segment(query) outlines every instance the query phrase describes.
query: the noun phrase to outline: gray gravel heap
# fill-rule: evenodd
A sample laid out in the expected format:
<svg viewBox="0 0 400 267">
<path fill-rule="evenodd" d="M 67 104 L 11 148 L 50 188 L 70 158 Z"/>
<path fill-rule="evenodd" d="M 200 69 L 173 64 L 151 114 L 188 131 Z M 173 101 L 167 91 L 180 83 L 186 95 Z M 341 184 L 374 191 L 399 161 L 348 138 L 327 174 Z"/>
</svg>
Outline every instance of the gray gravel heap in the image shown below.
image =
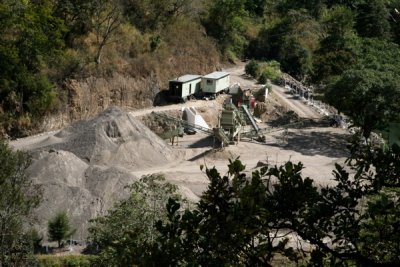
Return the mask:
<svg viewBox="0 0 400 267">
<path fill-rule="evenodd" d="M 59 132 L 54 138 L 58 143 L 48 145 L 35 149 L 32 165 L 28 169 L 28 174 L 36 184 L 41 185 L 43 192 L 43 199 L 40 206 L 37 210 L 38 227 L 41 233 L 46 237 L 47 221 L 59 211 L 66 211 L 70 217 L 73 225 L 77 230 L 74 239 L 82 239 L 86 237 L 89 219 L 105 213 L 115 202 L 128 194 L 125 186 L 130 184 L 139 178 L 131 174 L 131 170 L 135 170 L 165 164 L 177 158 L 176 153 L 161 139 L 139 121 L 117 108 L 112 108 L 107 110 L 94 119 L 78 122 Z"/>
</svg>

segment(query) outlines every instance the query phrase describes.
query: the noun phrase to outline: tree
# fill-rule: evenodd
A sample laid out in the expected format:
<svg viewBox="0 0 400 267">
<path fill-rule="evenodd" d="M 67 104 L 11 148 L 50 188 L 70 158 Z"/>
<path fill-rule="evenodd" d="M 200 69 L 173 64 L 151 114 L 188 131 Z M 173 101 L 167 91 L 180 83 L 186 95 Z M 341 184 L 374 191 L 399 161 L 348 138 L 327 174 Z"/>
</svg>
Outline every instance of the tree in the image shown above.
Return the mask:
<svg viewBox="0 0 400 267">
<path fill-rule="evenodd" d="M 341 112 L 345 113 L 351 117 L 355 126 L 360 127 L 365 138 L 368 138 L 373 130 L 377 130 L 385 128 L 389 122 L 396 121 L 400 118 L 400 108 L 398 104 L 400 97 L 400 83 L 397 77 L 399 74 L 400 50 L 397 45 L 383 41 L 371 39 L 365 40 L 357 56 L 359 62 L 343 73 L 341 77 L 328 86 L 328 91 L 326 95 L 326 99 Z"/>
<path fill-rule="evenodd" d="M 71 228 L 70 222 L 66 212 L 65 211 L 57 214 L 51 219 L 48 222 L 48 232 L 49 240 L 52 241 L 57 241 L 58 243 L 58 247 L 60 248 L 62 244 L 62 241 L 66 239 L 71 237 L 74 234 L 75 230 Z"/>
<path fill-rule="evenodd" d="M 26 235 L 27 239 L 29 239 L 31 243 L 33 248 L 33 252 L 35 253 L 39 253 L 42 247 L 42 244 L 43 236 L 39 234 L 39 232 L 34 228 L 32 228 Z"/>
<path fill-rule="evenodd" d="M 245 9 L 245 0 L 217 0 L 215 1 L 208 1 L 209 4 L 208 9 L 208 13 L 204 21 L 205 26 L 208 34 L 216 39 L 220 48 L 223 53 L 226 53 L 230 51 L 242 56 L 247 41 L 245 38 L 245 25 L 244 20 L 247 16 L 247 13 Z"/>
<path fill-rule="evenodd" d="M 315 51 L 313 61 L 314 72 L 312 78 L 314 82 L 319 82 L 326 83 L 335 77 L 341 75 L 346 70 L 352 67 L 357 61 L 357 56 L 356 51 L 358 44 L 358 39 L 354 31 L 354 15 L 352 11 L 345 6 L 335 6 L 326 11 L 321 18 L 325 36 L 320 43 L 320 47 Z"/>
<path fill-rule="evenodd" d="M 161 233 L 149 259 L 152 265 L 173 266 L 271 266 L 275 255 L 285 255 L 289 261 L 298 262 L 300 255 L 311 266 L 346 266 L 351 263 L 360 266 L 396 266 L 400 265 L 399 252 L 400 237 L 398 233 L 400 222 L 399 213 L 400 161 L 400 147 L 394 146 L 387 151 L 378 148 L 364 147 L 355 142 L 351 148 L 352 156 L 347 160 L 348 168 L 352 169 L 353 176 L 342 166 L 337 165 L 333 173 L 336 186 L 315 186 L 312 179 L 302 177 L 303 164 L 288 162 L 281 166 L 267 166 L 253 172 L 249 178 L 245 173 L 245 167 L 238 159 L 230 161 L 228 175 L 221 177 L 215 168 L 205 170 L 210 182 L 208 188 L 203 194 L 199 203 L 191 210 L 180 211 L 179 201 L 171 200 L 167 204 L 168 222 L 157 222 L 157 228 Z M 310 254 L 289 246 L 288 241 L 289 236 L 292 240 L 297 237 L 301 243 L 307 242 L 312 245 Z"/>
<path fill-rule="evenodd" d="M 2 27 L 0 37 L 0 60 L 2 63 L 0 67 L 0 104 L 2 109 L 8 116 L 4 117 L 11 119 L 11 126 L 7 126 L 8 120 L 3 118 L 1 123 L 9 132 L 13 131 L 18 132 L 18 127 L 13 126 L 13 121 L 24 116 L 36 118 L 40 118 L 52 108 L 56 97 L 56 92 L 54 86 L 49 80 L 48 76 L 44 74 L 44 70 L 48 67 L 52 66 L 62 54 L 64 45 L 62 38 L 65 29 L 62 21 L 54 15 L 52 1 L 48 0 L 40 1 L 24 1 L 20 0 L 14 1 L 5 0 L 0 3 L 0 19 Z"/>
<path fill-rule="evenodd" d="M 245 65 L 245 73 L 257 79 L 260 73 L 260 67 L 258 62 L 254 60 L 251 60 L 250 62 Z"/>
<path fill-rule="evenodd" d="M 261 29 L 256 39 L 249 43 L 248 56 L 258 59 L 267 60 L 277 60 L 281 65 L 283 70 L 296 77 L 301 79 L 312 74 L 313 69 L 312 62 L 313 52 L 317 49 L 319 44 L 321 27 L 304 9 L 298 10 L 291 10 L 283 17 L 276 22 Z"/>
<path fill-rule="evenodd" d="M 130 266 L 135 265 L 146 266 L 145 257 L 153 245 L 159 234 L 154 227 L 157 220 L 166 221 L 166 213 L 165 206 L 169 198 L 180 199 L 177 193 L 177 187 L 165 182 L 164 176 L 154 175 L 150 176 L 146 176 L 129 186 L 130 192 L 129 197 L 114 205 L 107 215 L 92 220 L 89 230 L 89 240 L 94 248 L 98 248 L 99 264 L 103 266 Z"/>
<path fill-rule="evenodd" d="M 357 6 L 357 22 L 356 27 L 359 34 L 364 37 L 373 37 L 386 39 L 390 39 L 390 21 L 389 23 L 390 14 L 387 5 L 389 1 L 381 0 L 368 0 L 370 1 L 365 1 Z"/>
<path fill-rule="evenodd" d="M 93 21 L 94 30 L 96 35 L 97 50 L 95 58 L 95 62 L 98 66 L 101 62 L 101 59 L 104 47 L 112 42 L 116 41 L 114 38 L 122 23 L 122 8 L 119 1 L 101 0 L 97 0 L 96 8 L 94 12 Z"/>
<path fill-rule="evenodd" d="M 264 180 L 267 168 L 253 172 L 250 178 L 244 174 L 245 167 L 238 159 L 230 161 L 229 170 L 226 176 L 221 176 L 215 168 L 206 169 L 206 174 L 210 181 L 208 188 L 202 195 L 200 200 L 192 210 L 186 210 L 182 213 L 178 202 L 170 200 L 167 206 L 169 222 L 165 223 L 158 222 L 157 227 L 161 233 L 151 259 L 153 265 L 172 266 L 257 266 L 271 266 L 273 257 L 277 254 L 283 255 L 294 261 L 299 260 L 292 247 L 287 246 L 288 240 L 280 228 L 273 228 L 279 219 L 270 213 L 266 201 L 266 196 L 270 190 L 269 183 Z M 307 200 L 305 196 L 310 197 L 301 185 L 298 190 L 302 192 L 301 200 Z M 293 195 L 288 190 L 285 194 L 294 198 L 301 194 Z M 292 173 L 298 172 L 296 167 L 291 169 Z M 299 199 L 292 204 L 300 203 Z"/>
<path fill-rule="evenodd" d="M 10 148 L 4 140 L 0 140 L 0 266 L 22 266 L 28 262 L 28 255 L 32 252 L 32 248 L 26 237 L 26 229 L 32 221 L 32 213 L 34 208 L 39 204 L 40 198 L 40 188 L 33 185 L 31 180 L 25 174 L 25 170 L 30 164 L 30 158 L 27 154 L 20 151 L 15 152 Z"/>
<path fill-rule="evenodd" d="M 97 4 L 97 0 L 89 0 L 85 1 L 75 0 L 56 0 L 54 4 L 54 11 L 55 15 L 63 21 L 66 27 L 66 29 L 63 35 L 63 38 L 66 44 L 70 47 L 74 47 L 74 42 L 76 38 L 88 33 L 91 29 L 91 22 L 89 18 L 92 17 Z"/>
<path fill-rule="evenodd" d="M 193 1 L 191 0 L 122 0 L 122 4 L 124 7 L 124 13 L 128 19 L 132 24 L 143 32 L 148 31 L 152 31 L 159 30 L 166 27 L 178 16 L 189 12 L 187 9 Z"/>
</svg>

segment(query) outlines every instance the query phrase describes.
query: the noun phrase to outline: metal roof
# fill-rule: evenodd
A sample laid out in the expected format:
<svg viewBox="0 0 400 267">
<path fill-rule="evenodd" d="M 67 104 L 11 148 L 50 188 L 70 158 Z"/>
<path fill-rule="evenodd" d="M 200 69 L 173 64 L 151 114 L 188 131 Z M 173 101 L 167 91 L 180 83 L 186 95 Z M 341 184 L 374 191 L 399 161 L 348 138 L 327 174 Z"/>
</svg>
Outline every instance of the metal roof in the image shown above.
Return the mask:
<svg viewBox="0 0 400 267">
<path fill-rule="evenodd" d="M 183 83 L 191 81 L 198 79 L 202 78 L 201 77 L 200 75 L 195 75 L 187 74 L 189 75 L 184 75 L 177 78 L 173 80 L 170 80 L 170 82 L 174 82 L 173 81 L 177 82 L 181 82 Z"/>
<path fill-rule="evenodd" d="M 203 77 L 203 78 L 208 79 L 219 79 L 229 75 L 229 73 L 228 72 L 216 71 L 214 72 L 213 72 L 204 76 Z"/>
</svg>

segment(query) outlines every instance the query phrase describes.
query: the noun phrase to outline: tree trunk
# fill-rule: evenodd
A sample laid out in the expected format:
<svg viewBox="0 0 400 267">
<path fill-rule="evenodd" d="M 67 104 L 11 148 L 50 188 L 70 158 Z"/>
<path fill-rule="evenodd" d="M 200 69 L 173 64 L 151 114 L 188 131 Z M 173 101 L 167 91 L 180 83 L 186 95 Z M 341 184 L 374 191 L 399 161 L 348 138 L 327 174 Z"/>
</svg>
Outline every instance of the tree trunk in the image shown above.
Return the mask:
<svg viewBox="0 0 400 267">
<path fill-rule="evenodd" d="M 101 61 L 102 51 L 105 45 L 104 39 L 99 45 L 95 60 L 96 64 L 96 65 L 100 65 Z"/>
</svg>

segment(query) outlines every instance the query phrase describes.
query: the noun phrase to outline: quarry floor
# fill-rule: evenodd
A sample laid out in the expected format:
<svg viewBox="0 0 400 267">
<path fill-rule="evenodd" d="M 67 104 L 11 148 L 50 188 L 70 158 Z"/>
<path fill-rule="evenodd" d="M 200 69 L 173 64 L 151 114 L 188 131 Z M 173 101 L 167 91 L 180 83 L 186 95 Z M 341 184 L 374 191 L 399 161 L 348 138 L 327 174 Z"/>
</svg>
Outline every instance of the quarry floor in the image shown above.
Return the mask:
<svg viewBox="0 0 400 267">
<path fill-rule="evenodd" d="M 250 172 L 257 168 L 259 163 L 267 163 L 271 165 L 281 165 L 288 161 L 303 163 L 305 167 L 303 171 L 304 177 L 312 177 L 317 185 L 328 185 L 333 183 L 332 171 L 336 163 L 343 163 L 348 155 L 345 148 L 348 134 L 342 129 L 327 127 L 311 127 L 302 129 L 293 129 L 278 131 L 266 136 L 266 142 L 262 143 L 248 139 L 244 139 L 238 143 L 224 148 L 213 148 L 213 138 L 202 133 L 194 135 L 186 135 L 178 140 L 179 144 L 174 146 L 175 150 L 183 151 L 183 157 L 181 161 L 177 161 L 163 166 L 132 172 L 136 177 L 156 173 L 163 173 L 170 182 L 191 190 L 185 193 L 188 198 L 195 201 L 208 184 L 208 179 L 204 172 L 200 170 L 201 164 L 209 168 L 216 167 L 221 175 L 226 175 L 228 168 L 229 159 L 239 158 L 246 166 L 246 171 Z"/>
<path fill-rule="evenodd" d="M 121 187 L 144 175 L 162 173 L 169 182 L 179 185 L 182 192 L 189 200 L 196 201 L 208 185 L 208 177 L 199 167 L 203 165 L 209 168 L 216 167 L 222 176 L 227 173 L 229 160 L 239 158 L 246 166 L 246 170 L 249 174 L 261 164 L 280 165 L 288 161 L 304 163 L 303 177 L 309 176 L 319 185 L 329 185 L 334 183 L 332 172 L 336 163 L 343 163 L 348 155 L 346 147 L 349 134 L 345 129 L 328 127 L 325 123 L 320 123 L 321 116 L 313 107 L 298 99 L 294 99 L 279 86 L 273 86 L 271 94 L 265 104 L 270 113 L 267 117 L 278 119 L 283 113 L 292 110 L 299 120 L 313 119 L 315 122 L 310 125 L 282 128 L 272 128 L 271 121 L 260 122 L 259 127 L 266 130 L 264 143 L 244 138 L 239 142 L 221 149 L 212 137 L 200 132 L 194 135 L 184 135 L 173 147 L 170 143 L 165 147 L 164 143 L 157 145 L 158 149 L 153 151 L 154 158 L 148 158 L 150 168 L 145 161 L 139 166 L 124 166 L 123 162 L 116 161 L 117 169 L 104 159 L 103 166 L 89 166 L 91 178 L 101 177 L 82 187 L 76 186 L 74 181 L 86 181 L 88 173 L 83 171 L 79 179 L 67 173 L 59 174 L 60 166 L 67 170 L 74 169 L 74 165 L 69 167 L 68 156 L 81 165 L 89 164 L 84 157 L 75 157 L 73 153 L 78 148 L 69 146 L 68 152 L 61 152 L 58 156 L 62 162 L 52 162 L 53 177 L 47 177 L 49 166 L 45 164 L 35 172 L 43 184 L 48 183 L 49 199 L 44 202 L 42 209 L 38 215 L 41 232 L 46 233 L 47 220 L 58 210 L 68 210 L 79 233 L 78 240 L 84 240 L 88 219 L 105 213 L 118 197 L 123 197 L 116 188 L 114 191 L 117 196 L 107 196 L 110 189 Z M 226 95 L 214 100 L 198 100 L 185 103 L 138 110 L 128 111 L 129 116 L 140 119 L 148 115 L 153 111 L 162 112 L 180 111 L 184 107 L 195 107 L 207 122 L 214 126 Z M 49 151 L 48 147 L 57 150 L 54 146 L 63 141 L 63 131 L 54 131 L 9 142 L 16 149 L 32 151 L 42 148 L 48 149 L 45 155 L 56 157 Z M 231 73 L 231 83 L 240 83 L 241 87 L 249 88 L 260 87 L 254 80 L 244 74 L 244 63 L 224 70 Z M 138 161 L 154 147 L 153 139 L 146 133 L 149 141 L 141 146 L 130 143 L 126 150 L 122 150 L 124 157 L 135 152 L 138 156 Z M 171 148 L 171 154 L 178 155 L 175 159 L 163 164 L 158 164 L 157 153 L 165 152 Z M 123 180 L 114 172 L 115 170 L 129 177 Z M 55 181 L 60 191 L 54 191 Z M 55 201 L 51 199 L 60 197 L 56 207 Z M 112 153 L 106 153 L 104 157 L 112 157 Z M 71 198 L 70 202 L 65 201 L 65 197 Z M 108 141 L 116 139 L 105 137 Z M 137 130 L 138 134 L 146 132 Z M 50 205 L 55 207 L 50 210 Z"/>
<path fill-rule="evenodd" d="M 186 194 L 189 199 L 196 200 L 201 193 L 207 186 L 208 180 L 204 172 L 200 170 L 200 164 L 209 167 L 216 167 L 223 176 L 227 171 L 227 165 L 230 159 L 239 157 L 246 166 L 249 173 L 256 168 L 258 161 L 267 162 L 273 165 L 280 165 L 287 161 L 302 162 L 305 167 L 303 174 L 314 179 L 317 184 L 325 185 L 333 183 L 332 178 L 332 173 L 335 163 L 343 163 L 348 155 L 346 147 L 349 134 L 345 129 L 322 126 L 300 128 L 277 131 L 266 135 L 266 143 L 260 143 L 253 140 L 245 139 L 236 144 L 220 149 L 215 145 L 212 137 L 200 132 L 194 135 L 185 135 L 179 139 L 178 145 L 173 146 L 174 150 L 178 150 L 182 156 L 181 159 L 161 166 L 134 171 L 131 173 L 137 177 L 154 173 L 163 173 L 169 181 L 183 186 L 190 190 Z M 320 115 L 311 107 L 285 93 L 283 87 L 273 86 L 273 95 L 276 101 L 287 109 L 292 110 L 301 118 L 319 119 Z M 180 104 L 130 111 L 130 115 L 137 117 L 145 116 L 154 111 L 160 112 L 183 109 L 181 107 L 192 107 L 212 110 L 211 115 L 218 116 L 222 101 L 217 99 L 210 101 L 198 100 Z M 58 131 L 54 131 L 17 140 L 11 142 L 12 146 L 17 149 L 29 150 L 46 145 Z M 245 88 L 254 88 L 258 86 L 255 81 L 244 74 L 244 62 L 223 70 L 231 73 L 231 84 L 238 83 Z M 258 126 L 264 129 L 270 127 L 267 123 L 262 123 Z"/>
</svg>

